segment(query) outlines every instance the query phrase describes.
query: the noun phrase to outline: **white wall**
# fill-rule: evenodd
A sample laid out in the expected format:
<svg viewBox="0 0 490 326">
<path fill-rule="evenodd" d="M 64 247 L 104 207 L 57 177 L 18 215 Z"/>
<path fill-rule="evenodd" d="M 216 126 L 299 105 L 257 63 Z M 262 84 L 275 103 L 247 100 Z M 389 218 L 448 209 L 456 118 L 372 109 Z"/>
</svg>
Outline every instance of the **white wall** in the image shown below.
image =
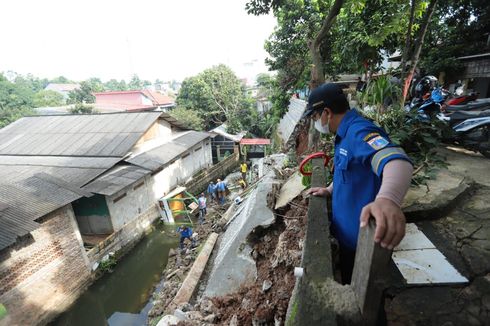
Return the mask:
<svg viewBox="0 0 490 326">
<path fill-rule="evenodd" d="M 181 156 L 188 154 L 190 155 L 184 158 L 179 158 L 159 172 L 152 176 L 145 177 L 143 186 L 134 189 L 142 180 L 137 182 L 112 196 L 106 196 L 107 205 L 110 213 L 114 231 L 117 231 L 156 203 L 156 200 L 167 194 L 179 184 L 183 184 L 191 178 L 196 173 L 202 169 L 212 165 L 211 143 L 208 138 L 193 147 Z M 127 195 L 115 202 L 113 201 L 124 194 Z"/>
<path fill-rule="evenodd" d="M 154 201 L 149 194 L 147 188 L 147 180 L 143 179 L 111 196 L 106 196 L 106 200 L 113 226 L 114 231 L 118 231 L 120 229 L 126 224 L 130 222 L 140 214 L 147 210 L 152 205 L 154 205 Z M 113 201 L 124 194 L 127 195 L 116 202 Z M 141 181 L 145 183 L 136 189 L 133 189 L 142 182 Z"/>
<path fill-rule="evenodd" d="M 211 141 L 207 139 L 196 145 L 181 156 L 185 156 L 188 152 L 190 155 L 184 158 L 177 159 L 174 163 L 164 168 L 164 169 L 153 176 L 148 184 L 149 190 L 152 195 L 154 200 L 158 199 L 168 193 L 179 184 L 183 184 L 191 178 L 197 172 L 202 169 L 212 165 Z M 197 150 L 200 146 L 202 149 Z"/>
</svg>

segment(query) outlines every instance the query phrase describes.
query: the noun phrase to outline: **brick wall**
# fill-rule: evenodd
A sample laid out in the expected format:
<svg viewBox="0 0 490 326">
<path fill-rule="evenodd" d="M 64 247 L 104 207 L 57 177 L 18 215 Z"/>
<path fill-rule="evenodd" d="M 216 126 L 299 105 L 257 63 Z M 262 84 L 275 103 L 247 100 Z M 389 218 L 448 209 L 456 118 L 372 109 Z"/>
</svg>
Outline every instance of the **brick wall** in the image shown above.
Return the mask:
<svg viewBox="0 0 490 326">
<path fill-rule="evenodd" d="M 93 248 L 87 253 L 91 266 L 96 262 L 100 261 L 102 257 L 110 252 L 116 252 L 127 247 L 130 247 L 138 242 L 144 234 L 146 230 L 150 229 L 151 225 L 159 216 L 159 214 L 156 205 L 152 205 L 152 206 L 133 220 L 125 225 L 119 230 L 115 232 L 105 239 L 95 247 Z"/>
<path fill-rule="evenodd" d="M 0 325 L 31 325 L 44 324 L 71 305 L 90 282 L 90 271 L 88 261 L 83 249 L 80 235 L 77 228 L 71 204 L 45 216 L 40 228 L 32 232 L 29 237 L 18 241 L 15 245 L 0 252 L 0 303 L 6 306 L 9 314 L 7 318 L 0 320 Z"/>
</svg>

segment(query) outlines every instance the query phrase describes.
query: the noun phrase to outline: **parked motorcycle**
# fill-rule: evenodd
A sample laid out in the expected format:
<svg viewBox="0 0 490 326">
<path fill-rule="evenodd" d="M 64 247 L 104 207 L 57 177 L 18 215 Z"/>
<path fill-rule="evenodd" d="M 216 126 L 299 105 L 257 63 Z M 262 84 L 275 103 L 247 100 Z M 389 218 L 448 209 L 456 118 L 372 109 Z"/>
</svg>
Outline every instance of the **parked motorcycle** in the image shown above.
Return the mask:
<svg viewBox="0 0 490 326">
<path fill-rule="evenodd" d="M 453 134 L 449 140 L 451 142 L 464 147 L 475 152 L 479 152 L 486 157 L 490 159 L 490 110 L 482 111 L 468 112 L 462 111 L 449 114 L 439 113 L 437 116 L 439 120 L 447 122 L 452 128 Z"/>
<path fill-rule="evenodd" d="M 457 105 L 447 105 L 442 107 L 442 112 L 450 112 L 471 111 L 482 111 L 489 110 L 490 108 L 490 98 L 486 98 L 482 99 L 477 99 L 472 101 L 465 104 Z"/>
<path fill-rule="evenodd" d="M 477 99 L 479 94 L 476 92 L 471 92 L 471 93 L 464 95 L 456 96 L 451 98 L 447 100 L 446 104 L 449 106 L 456 105 L 463 105 L 468 103 Z"/>
</svg>

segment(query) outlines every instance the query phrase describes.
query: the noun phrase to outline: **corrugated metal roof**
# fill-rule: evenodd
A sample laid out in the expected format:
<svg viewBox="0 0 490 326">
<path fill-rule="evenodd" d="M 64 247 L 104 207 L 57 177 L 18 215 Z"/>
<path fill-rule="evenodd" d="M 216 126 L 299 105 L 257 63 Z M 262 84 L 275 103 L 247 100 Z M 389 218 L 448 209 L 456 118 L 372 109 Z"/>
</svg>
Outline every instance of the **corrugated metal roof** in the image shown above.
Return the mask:
<svg viewBox="0 0 490 326">
<path fill-rule="evenodd" d="M 231 140 L 238 143 L 246 134 L 248 132 L 244 131 L 243 131 L 235 135 L 227 132 L 227 125 L 225 124 L 223 124 L 211 130 L 211 132 L 215 133 Z"/>
<path fill-rule="evenodd" d="M 177 157 L 185 152 L 190 148 L 207 138 L 210 137 L 209 133 L 203 132 L 191 131 L 169 142 L 159 146 L 151 150 L 125 160 L 127 162 L 150 170 L 155 171 L 161 168 Z"/>
<path fill-rule="evenodd" d="M 155 121 L 161 116 L 161 112 L 140 112 L 136 113 L 124 113 L 80 115 L 42 116 L 22 118 L 0 130 L 0 155 L 75 156 L 110 157 L 122 157 L 127 153 Z"/>
<path fill-rule="evenodd" d="M 0 250 L 14 243 L 17 239 L 36 229 L 40 225 L 35 220 L 59 208 L 64 206 L 81 197 L 81 195 L 56 183 L 46 180 L 40 175 L 36 175 L 36 172 L 45 171 L 45 167 L 36 168 L 23 166 L 2 166 L 0 169 L 0 199 L 2 203 L 2 209 L 0 212 Z M 57 178 L 65 182 L 68 180 L 79 180 L 84 179 L 79 174 L 87 172 L 79 170 L 90 170 L 90 177 L 105 171 L 102 169 L 72 169 L 63 169 L 68 171 L 58 171 Z"/>
<path fill-rule="evenodd" d="M 99 194 L 111 196 L 112 195 L 143 178 L 147 175 L 152 171 L 131 165 L 127 165 L 125 166 L 119 166 L 112 169 L 89 184 L 83 188 L 86 191 Z"/>
<path fill-rule="evenodd" d="M 14 165 L 37 166 L 56 167 L 77 168 L 109 168 L 113 166 L 122 159 L 118 158 L 106 157 L 77 157 L 55 156 L 16 156 L 0 155 L 0 165 Z"/>
<path fill-rule="evenodd" d="M 286 113 L 281 119 L 278 128 L 278 133 L 282 140 L 284 145 L 287 144 L 297 125 L 301 119 L 304 112 L 306 108 L 306 102 L 302 100 L 293 98 L 290 100 L 290 104 Z"/>
</svg>

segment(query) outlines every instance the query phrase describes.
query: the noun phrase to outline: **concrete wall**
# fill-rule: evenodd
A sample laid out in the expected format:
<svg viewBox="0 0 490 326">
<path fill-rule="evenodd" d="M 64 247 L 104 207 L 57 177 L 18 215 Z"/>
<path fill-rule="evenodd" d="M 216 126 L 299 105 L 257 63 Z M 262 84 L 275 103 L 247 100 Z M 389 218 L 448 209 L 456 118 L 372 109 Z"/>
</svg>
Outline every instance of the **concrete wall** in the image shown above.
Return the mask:
<svg viewBox="0 0 490 326">
<path fill-rule="evenodd" d="M 90 281 L 90 266 L 76 223 L 71 205 L 68 205 L 45 216 L 40 228 L 32 232 L 30 237 L 18 241 L 15 245 L 0 252 L 0 301 L 8 310 L 8 317 L 0 320 L 0 325 L 29 325 L 44 324 L 71 305 L 81 293 Z"/>
<path fill-rule="evenodd" d="M 147 180 L 143 179 L 111 196 L 106 196 L 106 201 L 114 231 L 118 231 L 154 204 L 154 202 L 149 195 L 147 188 Z"/>
<path fill-rule="evenodd" d="M 211 148 L 210 140 L 205 140 L 192 148 L 170 164 L 161 171 L 153 175 L 148 185 L 149 191 L 154 200 L 156 200 L 168 193 L 179 184 L 184 184 L 195 174 L 201 170 L 206 168 L 212 165 Z"/>
<path fill-rule="evenodd" d="M 194 194 L 198 194 L 205 191 L 210 181 L 214 181 L 218 178 L 223 178 L 229 173 L 238 171 L 239 159 L 238 149 L 237 147 L 233 155 L 215 165 L 209 169 L 203 170 L 199 173 L 193 176 L 191 180 L 186 183 L 185 186 L 189 192 Z"/>
<path fill-rule="evenodd" d="M 146 230 L 150 229 L 151 225 L 159 216 L 157 208 L 155 204 L 154 204 L 143 212 L 133 218 L 130 222 L 126 223 L 123 227 L 116 231 L 96 246 L 90 250 L 87 254 L 91 267 L 95 263 L 100 261 L 102 257 L 111 252 L 115 253 L 122 249 L 129 248 L 138 242 L 144 234 Z"/>
</svg>

